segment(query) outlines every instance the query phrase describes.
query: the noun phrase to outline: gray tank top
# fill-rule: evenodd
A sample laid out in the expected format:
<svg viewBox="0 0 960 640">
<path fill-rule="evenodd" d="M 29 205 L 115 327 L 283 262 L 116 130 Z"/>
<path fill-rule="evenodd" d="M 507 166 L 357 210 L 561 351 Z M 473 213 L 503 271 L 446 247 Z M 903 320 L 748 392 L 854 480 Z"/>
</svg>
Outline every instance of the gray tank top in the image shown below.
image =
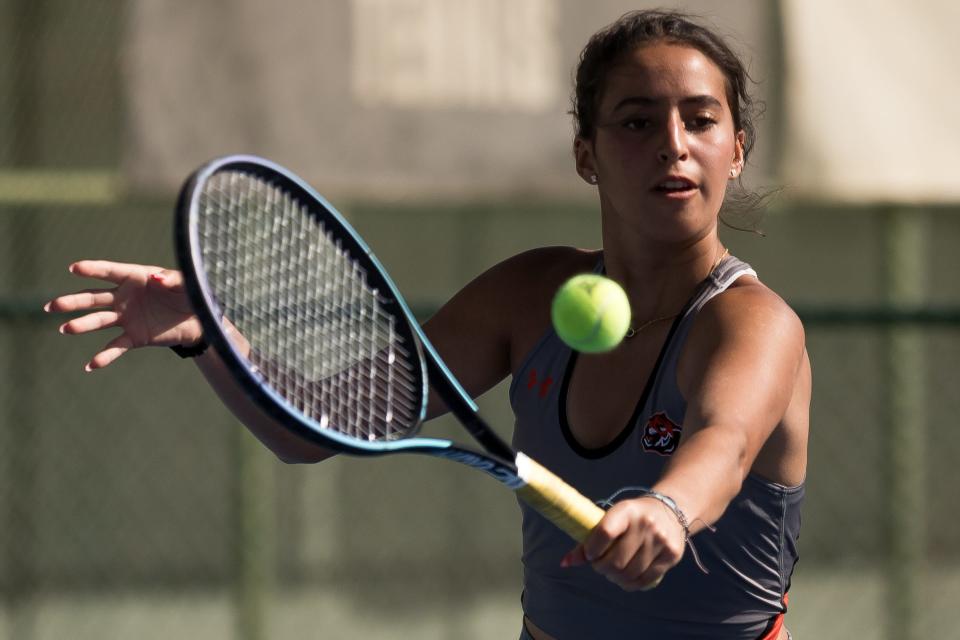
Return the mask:
<svg viewBox="0 0 960 640">
<path fill-rule="evenodd" d="M 559 640 L 649 638 L 660 640 L 700 638 L 723 639 L 757 639 L 776 616 L 786 610 L 785 598 L 796 561 L 803 487 L 785 487 L 750 474 L 716 525 L 716 532 L 703 531 L 693 538 L 708 575 L 697 569 L 689 550 L 655 590 L 627 593 L 587 567 L 561 569 L 559 560 L 574 546 L 570 538 L 521 501 L 523 524 L 524 612 L 536 625 Z M 611 443 L 599 449 L 585 449 L 573 438 L 566 419 L 566 389 L 577 357 L 550 328 L 527 356 L 510 386 L 510 399 L 516 418 L 513 445 L 567 480 L 586 496 L 601 503 L 616 494 L 616 500 L 632 497 L 629 487 L 650 487 L 658 480 L 665 464 L 681 440 L 686 404 L 676 384 L 678 360 L 698 310 L 742 275 L 757 275 L 747 264 L 731 256 L 724 259 L 702 284 L 673 324 L 645 389 L 637 385 L 639 400 L 631 421 Z"/>
</svg>

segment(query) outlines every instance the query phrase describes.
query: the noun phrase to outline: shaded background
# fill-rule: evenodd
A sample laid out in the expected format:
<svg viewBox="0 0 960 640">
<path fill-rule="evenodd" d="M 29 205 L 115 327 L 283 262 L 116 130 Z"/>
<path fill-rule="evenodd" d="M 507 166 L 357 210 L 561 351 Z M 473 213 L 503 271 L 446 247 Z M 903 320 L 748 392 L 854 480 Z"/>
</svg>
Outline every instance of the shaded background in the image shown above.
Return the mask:
<svg viewBox="0 0 960 640">
<path fill-rule="evenodd" d="M 641 2 L 559 0 L 130 1 L 0 0 L 0 356 L 5 366 L 0 402 L 0 640 L 119 638 L 513 638 L 520 630 L 519 516 L 512 498 L 484 476 L 430 459 L 334 460 L 313 467 L 285 466 L 263 451 L 221 407 L 193 368 L 161 348 L 133 354 L 106 370 L 85 376 L 80 366 L 108 337 L 63 338 L 38 309 L 46 297 L 81 286 L 65 273 L 68 262 L 88 256 L 172 265 L 171 208 L 180 180 L 197 165 L 220 153 L 257 152 L 290 167 L 335 202 L 367 239 L 415 307 L 425 314 L 484 269 L 517 251 L 548 244 L 598 245 L 599 237 L 594 193 L 573 174 L 568 95 L 578 53 L 591 33 Z M 956 363 L 960 357 L 960 289 L 957 285 L 960 187 L 949 156 L 960 144 L 955 111 L 960 11 L 947 1 L 912 2 L 740 1 L 668 3 L 703 15 L 736 42 L 768 107 L 747 176 L 748 186 L 785 188 L 762 224 L 766 236 L 725 230 L 724 241 L 804 316 L 815 377 L 808 496 L 788 623 L 798 638 L 960 638 L 951 615 L 960 596 L 960 542 Z M 487 417 L 509 435 L 511 421 L 503 384 L 480 400 Z M 442 419 L 430 429 L 457 433 Z"/>
</svg>

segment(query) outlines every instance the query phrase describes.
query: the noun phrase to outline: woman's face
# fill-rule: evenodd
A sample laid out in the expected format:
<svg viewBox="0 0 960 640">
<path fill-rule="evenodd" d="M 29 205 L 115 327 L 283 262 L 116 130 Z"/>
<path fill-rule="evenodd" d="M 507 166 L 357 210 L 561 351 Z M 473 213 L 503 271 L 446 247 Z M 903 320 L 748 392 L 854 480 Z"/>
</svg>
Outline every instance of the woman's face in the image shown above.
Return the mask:
<svg viewBox="0 0 960 640">
<path fill-rule="evenodd" d="M 660 241 L 679 242 L 701 237 L 714 229 L 728 181 L 742 171 L 743 133 L 735 131 L 733 118 L 726 96 L 726 83 L 722 71 L 697 48 L 663 42 L 644 45 L 606 73 L 604 92 L 600 97 L 594 140 L 577 139 L 576 152 L 579 173 L 588 180 L 596 174 L 604 215 L 616 217 L 618 228 L 634 228 Z"/>
</svg>

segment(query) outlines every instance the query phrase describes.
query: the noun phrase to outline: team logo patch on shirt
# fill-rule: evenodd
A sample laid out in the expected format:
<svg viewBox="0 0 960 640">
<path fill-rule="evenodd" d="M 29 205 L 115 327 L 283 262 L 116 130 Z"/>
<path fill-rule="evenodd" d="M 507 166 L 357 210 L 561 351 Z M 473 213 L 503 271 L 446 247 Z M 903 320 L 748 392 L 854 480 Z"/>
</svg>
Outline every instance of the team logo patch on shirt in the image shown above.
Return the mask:
<svg viewBox="0 0 960 640">
<path fill-rule="evenodd" d="M 678 446 L 681 436 L 682 427 L 670 420 L 664 412 L 659 412 L 650 417 L 644 428 L 644 432 L 642 440 L 642 447 L 645 452 L 651 452 L 666 456 L 672 455 Z"/>
</svg>

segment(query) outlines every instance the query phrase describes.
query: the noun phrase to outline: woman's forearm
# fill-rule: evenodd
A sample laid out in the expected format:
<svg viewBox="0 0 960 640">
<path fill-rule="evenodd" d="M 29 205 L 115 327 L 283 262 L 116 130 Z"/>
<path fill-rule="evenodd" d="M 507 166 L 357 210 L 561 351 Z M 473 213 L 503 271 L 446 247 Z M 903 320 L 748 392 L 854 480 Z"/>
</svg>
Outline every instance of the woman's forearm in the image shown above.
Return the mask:
<svg viewBox="0 0 960 640">
<path fill-rule="evenodd" d="M 708 426 L 699 430 L 677 450 L 662 476 L 652 489 L 672 498 L 688 518 L 691 535 L 717 521 L 740 490 L 749 467 L 746 460 L 745 440 L 731 437 L 730 430 L 715 426 Z"/>
<path fill-rule="evenodd" d="M 281 460 L 288 463 L 315 463 L 331 456 L 335 453 L 297 436 L 281 424 L 262 411 L 237 382 L 214 349 L 207 349 L 204 354 L 196 358 L 197 365 L 210 385 L 230 411 L 244 424 L 248 430 Z M 243 354 L 249 351 L 249 346 L 240 334 L 232 327 L 228 327 L 228 334 Z"/>
</svg>

